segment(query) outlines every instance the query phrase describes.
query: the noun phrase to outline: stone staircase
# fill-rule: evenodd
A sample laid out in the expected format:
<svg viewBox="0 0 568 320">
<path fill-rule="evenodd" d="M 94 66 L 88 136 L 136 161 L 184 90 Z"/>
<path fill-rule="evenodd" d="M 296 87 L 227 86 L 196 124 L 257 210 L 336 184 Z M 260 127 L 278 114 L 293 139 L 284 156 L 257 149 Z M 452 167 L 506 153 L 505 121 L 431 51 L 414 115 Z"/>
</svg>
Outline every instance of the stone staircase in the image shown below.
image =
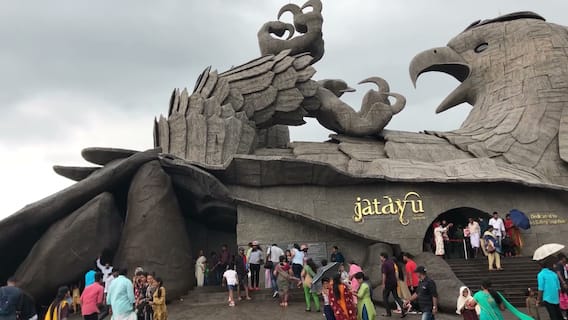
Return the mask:
<svg viewBox="0 0 568 320">
<path fill-rule="evenodd" d="M 539 265 L 529 257 L 501 257 L 501 263 L 504 271 L 488 271 L 488 263 L 486 257 L 479 257 L 479 258 L 467 260 L 461 259 L 452 259 L 446 260 L 458 278 L 475 293 L 479 290 L 481 282 L 485 279 L 491 279 L 494 289 L 500 292 L 516 307 L 525 307 L 525 291 L 530 287 L 536 289 L 537 285 L 536 277 L 540 269 Z"/>
<path fill-rule="evenodd" d="M 190 306 L 223 305 L 227 304 L 228 292 L 226 287 L 214 286 L 206 286 L 208 287 L 196 288 L 189 292 L 188 295 L 183 297 L 184 303 Z M 252 291 L 250 294 L 252 301 L 237 301 L 237 303 L 248 303 L 254 301 L 273 301 L 276 305 L 280 299 L 272 297 L 273 291 L 270 289 L 262 289 L 258 291 Z M 302 289 L 293 288 L 295 289 L 290 290 L 289 301 L 292 302 L 304 302 L 304 294 Z M 237 298 L 236 293 L 234 291 L 235 298 Z"/>
</svg>

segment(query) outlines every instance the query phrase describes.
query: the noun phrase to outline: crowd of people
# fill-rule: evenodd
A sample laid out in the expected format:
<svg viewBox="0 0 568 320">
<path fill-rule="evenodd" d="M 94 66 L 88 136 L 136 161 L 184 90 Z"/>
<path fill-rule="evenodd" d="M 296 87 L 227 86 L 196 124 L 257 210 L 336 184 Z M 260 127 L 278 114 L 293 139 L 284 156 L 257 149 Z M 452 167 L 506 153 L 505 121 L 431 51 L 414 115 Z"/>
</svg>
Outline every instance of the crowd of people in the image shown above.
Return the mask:
<svg viewBox="0 0 568 320">
<path fill-rule="evenodd" d="M 356 262 L 346 263 L 345 258 L 336 245 L 332 249 L 329 262 L 323 258 L 318 265 L 310 255 L 306 244 L 294 244 L 291 249 L 284 250 L 275 244 L 268 246 L 265 252 L 255 240 L 246 248 L 240 247 L 234 257 L 224 245 L 220 260 L 216 262 L 216 269 L 223 261 L 227 262 L 220 276 L 220 284 L 228 288 L 228 303 L 232 308 L 241 300 L 251 300 L 251 292 L 259 290 L 260 267 L 265 268 L 265 286 L 272 289 L 274 298 L 279 297 L 280 307 L 287 308 L 291 289 L 304 296 L 306 312 L 321 312 L 327 320 L 364 320 L 373 319 L 377 316 L 373 298 L 373 287 L 367 274 Z M 127 269 L 119 270 L 101 262 L 99 257 L 96 262 L 98 270 L 92 269 L 85 274 L 85 286 L 81 293 L 77 285 L 71 290 L 66 286 L 60 287 L 45 313 L 44 320 L 66 320 L 71 314 L 80 312 L 85 320 L 99 320 L 110 314 L 113 320 L 167 320 L 166 293 L 162 280 L 153 273 L 145 272 L 142 267 L 136 267 L 134 278 L 128 278 Z M 511 305 L 501 293 L 493 290 L 490 281 L 481 282 L 481 289 L 474 294 L 466 287 L 460 288 L 457 299 L 456 312 L 466 320 L 504 320 L 501 311 L 507 309 L 521 320 L 540 319 L 539 306 L 544 306 L 552 320 L 564 320 L 568 318 L 568 262 L 564 253 L 540 261 L 542 268 L 537 277 L 538 287 L 527 289 L 526 306 L 528 315 L 521 312 Z M 438 294 L 435 281 L 428 276 L 426 266 L 418 266 L 410 253 L 403 253 L 400 259 L 382 252 L 379 257 L 380 262 L 382 299 L 385 310 L 382 317 L 390 317 L 397 312 L 403 319 L 409 313 L 422 313 L 422 320 L 433 320 L 438 310 Z M 33 298 L 17 286 L 17 279 L 11 277 L 5 286 L 0 288 L 0 320 L 38 320 Z M 205 283 L 207 263 L 201 256 L 196 259 L 196 265 L 204 265 L 203 271 L 196 270 L 197 285 Z M 489 225 L 480 240 L 490 236 L 498 247 L 500 239 L 493 233 L 493 225 Z M 474 231 L 479 223 L 470 219 Z"/>
<path fill-rule="evenodd" d="M 346 263 L 345 258 L 337 246 L 332 247 L 329 265 L 327 259 L 323 259 L 317 264 L 308 252 L 308 246 L 295 244 L 288 250 L 284 250 L 275 244 L 268 246 L 264 252 L 256 242 L 251 242 L 248 248 L 238 248 L 238 254 L 234 256 L 228 255 L 228 264 L 221 277 L 223 284 L 227 286 L 229 292 L 228 301 L 231 307 L 235 306 L 239 300 L 251 300 L 250 292 L 258 289 L 258 268 L 264 266 L 265 272 L 265 287 L 273 289 L 273 297 L 279 297 L 280 307 L 288 307 L 291 289 L 304 296 L 306 311 L 322 312 L 326 319 L 348 320 L 373 319 L 377 316 L 373 298 L 373 288 L 365 271 L 355 262 Z M 502 310 L 507 309 L 521 320 L 535 319 L 539 320 L 539 305 L 544 306 L 549 313 L 552 320 L 565 320 L 568 315 L 568 264 L 564 255 L 560 255 L 558 264 L 550 264 L 549 260 L 541 261 L 543 268 L 537 277 L 539 287 L 527 290 L 527 315 L 510 304 L 503 295 L 492 288 L 491 280 L 481 282 L 481 289 L 474 294 L 466 287 L 461 287 L 458 295 L 456 312 L 462 316 L 464 320 L 503 320 Z M 382 297 L 384 308 L 383 317 L 392 317 L 395 312 L 403 318 L 409 313 L 421 314 L 423 320 L 433 320 L 438 310 L 438 294 L 435 281 L 428 276 L 426 266 L 418 266 L 409 253 L 403 253 L 399 259 L 382 252 L 380 256 Z M 492 253 L 488 246 L 494 245 L 496 254 L 492 261 L 496 269 L 501 269 L 498 258 L 502 252 L 496 251 L 510 235 L 507 219 L 485 224 L 473 218 L 469 220 L 468 228 L 472 233 L 467 235 L 477 256 Z M 440 225 L 448 229 L 452 226 L 444 221 Z M 494 213 L 493 220 L 499 220 L 498 214 Z M 493 229 L 499 229 L 500 233 L 496 234 Z"/>
<path fill-rule="evenodd" d="M 66 320 L 73 314 L 81 314 L 84 320 L 101 320 L 110 315 L 113 320 L 167 320 L 166 293 L 162 280 L 153 273 L 145 272 L 142 267 L 137 267 L 133 279 L 128 278 L 128 270 L 114 268 L 108 263 L 102 264 L 100 256 L 96 261 L 96 266 L 86 272 L 84 279 L 84 290 L 80 291 L 80 285 L 66 286 L 59 287 L 54 298 L 45 311 L 44 320 Z M 26 292 L 18 287 L 16 278 L 12 277 L 7 281 L 7 285 L 0 288 L 0 320 L 37 320 L 39 315 L 34 299 Z"/>
<path fill-rule="evenodd" d="M 328 260 L 324 259 L 316 263 L 309 253 L 309 247 L 305 244 L 295 244 L 289 249 L 282 249 L 276 244 L 269 245 L 266 249 L 261 248 L 257 241 L 252 241 L 245 247 L 239 247 L 235 255 L 230 254 L 227 246 L 223 244 L 220 255 L 213 253 L 209 256 L 214 258 L 209 261 L 201 250 L 196 260 L 196 286 L 215 285 L 226 286 L 228 291 L 228 306 L 233 307 L 243 300 L 251 300 L 252 292 L 259 290 L 261 268 L 264 268 L 264 286 L 272 290 L 274 299 L 278 297 L 280 306 L 286 308 L 289 304 L 289 298 L 291 289 L 305 297 L 305 312 L 322 312 L 326 319 L 348 320 L 361 319 L 376 319 L 376 310 L 372 299 L 373 287 L 364 271 L 354 260 L 347 264 L 344 256 L 337 246 L 333 246 Z M 435 283 L 426 276 L 426 267 L 417 267 L 410 254 L 404 254 L 400 260 L 382 253 L 380 257 L 383 286 L 383 299 L 388 302 L 391 295 L 397 312 L 404 318 L 408 312 L 419 312 L 430 316 L 437 311 L 437 293 Z M 391 304 L 387 303 L 383 316 L 392 316 Z M 216 279 L 221 279 L 217 284 Z"/>
<path fill-rule="evenodd" d="M 462 315 L 464 320 L 503 320 L 503 316 L 500 311 L 507 309 L 517 318 L 523 320 L 535 319 L 540 320 L 541 316 L 539 309 L 541 305 L 545 308 L 551 320 L 566 320 L 568 317 L 568 263 L 565 255 L 561 253 L 556 256 L 551 256 L 539 261 L 541 269 L 537 276 L 538 288 L 528 288 L 526 291 L 526 306 L 527 314 L 521 312 L 511 305 L 501 293 L 491 289 L 491 281 L 484 281 L 481 285 L 481 290 L 473 295 L 467 287 L 462 287 L 458 296 L 456 313 Z"/>
<path fill-rule="evenodd" d="M 111 315 L 113 320 L 167 320 L 166 293 L 162 279 L 152 272 L 147 272 L 140 266 L 135 269 L 133 279 L 128 278 L 128 268 L 119 269 L 114 268 L 107 263 L 101 265 L 99 256 L 96 263 L 99 271 L 92 269 L 85 274 L 85 287 L 80 297 L 80 309 L 85 320 L 101 320 L 107 315 Z M 67 287 L 62 287 L 58 293 L 64 291 Z M 57 306 L 53 302 L 50 308 Z M 43 320 L 57 320 L 62 319 L 47 319 Z"/>
<path fill-rule="evenodd" d="M 435 254 L 443 258 L 448 258 L 452 257 L 450 251 L 456 247 L 455 243 L 462 248 L 461 253 L 465 250 L 468 257 L 476 258 L 485 255 L 488 259 L 488 266 L 490 271 L 497 270 L 504 270 L 501 266 L 501 256 L 511 257 L 512 256 L 520 256 L 523 245 L 520 229 L 513 222 L 509 213 L 503 221 L 497 212 L 493 212 L 492 216 L 487 222 L 482 218 L 477 218 L 469 217 L 466 227 L 459 225 L 454 228 L 454 223 L 449 223 L 445 220 L 435 221 L 433 225 L 433 246 Z"/>
</svg>

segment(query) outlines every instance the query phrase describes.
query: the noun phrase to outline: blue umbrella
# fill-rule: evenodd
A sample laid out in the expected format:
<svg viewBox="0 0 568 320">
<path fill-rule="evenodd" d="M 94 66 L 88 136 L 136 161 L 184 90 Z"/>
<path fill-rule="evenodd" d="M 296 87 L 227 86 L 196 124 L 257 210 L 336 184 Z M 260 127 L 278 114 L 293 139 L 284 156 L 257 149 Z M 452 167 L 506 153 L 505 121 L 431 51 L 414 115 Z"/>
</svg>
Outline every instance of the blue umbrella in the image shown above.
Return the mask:
<svg viewBox="0 0 568 320">
<path fill-rule="evenodd" d="M 528 217 L 522 212 L 516 209 L 513 209 L 509 212 L 511 220 L 513 221 L 514 225 L 521 229 L 525 230 L 530 229 L 530 222 Z"/>
</svg>

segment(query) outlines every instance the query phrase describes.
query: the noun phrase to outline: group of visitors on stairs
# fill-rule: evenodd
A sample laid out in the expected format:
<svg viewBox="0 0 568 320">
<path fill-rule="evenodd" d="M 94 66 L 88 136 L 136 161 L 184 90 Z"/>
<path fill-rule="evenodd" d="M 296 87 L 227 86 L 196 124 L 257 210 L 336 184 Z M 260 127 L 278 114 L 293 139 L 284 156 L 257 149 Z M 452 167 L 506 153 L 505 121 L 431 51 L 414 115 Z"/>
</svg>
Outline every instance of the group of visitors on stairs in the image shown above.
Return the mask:
<svg viewBox="0 0 568 320">
<path fill-rule="evenodd" d="M 472 296 L 471 291 L 466 287 L 461 287 L 457 300 L 457 306 L 456 313 L 461 314 L 465 320 L 502 320 L 503 318 L 501 311 L 507 309 L 519 319 L 525 320 L 532 319 L 540 320 L 542 312 L 540 306 L 544 307 L 551 320 L 566 320 L 568 317 L 568 263 L 565 255 L 561 253 L 556 256 L 551 256 L 538 262 L 541 266 L 541 270 L 537 276 L 538 288 L 527 288 L 526 293 L 526 306 L 527 314 L 522 313 L 511 305 L 501 293 L 496 291 L 491 288 L 491 281 L 486 280 L 481 283 L 481 290 Z"/>
<path fill-rule="evenodd" d="M 447 249 L 452 246 L 452 241 L 458 241 L 457 239 L 463 239 L 463 245 L 468 257 L 476 258 L 481 256 L 481 253 L 487 257 L 489 270 L 503 270 L 501 263 L 501 255 L 508 257 L 520 255 L 523 244 L 520 231 L 511 218 L 511 214 L 507 214 L 504 221 L 497 212 L 493 212 L 491 219 L 486 223 L 483 218 L 477 218 L 469 217 L 467 227 L 458 226 L 454 228 L 454 224 L 445 220 L 434 222 L 433 227 L 435 254 L 446 259 L 450 257 L 449 253 Z M 448 235 L 457 234 L 453 239 Z"/>
</svg>

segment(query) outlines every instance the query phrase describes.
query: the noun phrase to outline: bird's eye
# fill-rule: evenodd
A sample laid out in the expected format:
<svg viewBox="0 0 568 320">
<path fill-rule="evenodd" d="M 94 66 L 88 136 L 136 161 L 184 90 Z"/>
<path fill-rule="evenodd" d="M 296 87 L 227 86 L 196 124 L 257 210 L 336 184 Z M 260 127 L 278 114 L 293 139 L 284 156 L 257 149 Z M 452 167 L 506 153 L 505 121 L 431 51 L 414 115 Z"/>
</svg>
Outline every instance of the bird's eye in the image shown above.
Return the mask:
<svg viewBox="0 0 568 320">
<path fill-rule="evenodd" d="M 477 53 L 480 53 L 484 51 L 488 48 L 488 43 L 485 42 L 480 44 L 473 50 Z"/>
</svg>

